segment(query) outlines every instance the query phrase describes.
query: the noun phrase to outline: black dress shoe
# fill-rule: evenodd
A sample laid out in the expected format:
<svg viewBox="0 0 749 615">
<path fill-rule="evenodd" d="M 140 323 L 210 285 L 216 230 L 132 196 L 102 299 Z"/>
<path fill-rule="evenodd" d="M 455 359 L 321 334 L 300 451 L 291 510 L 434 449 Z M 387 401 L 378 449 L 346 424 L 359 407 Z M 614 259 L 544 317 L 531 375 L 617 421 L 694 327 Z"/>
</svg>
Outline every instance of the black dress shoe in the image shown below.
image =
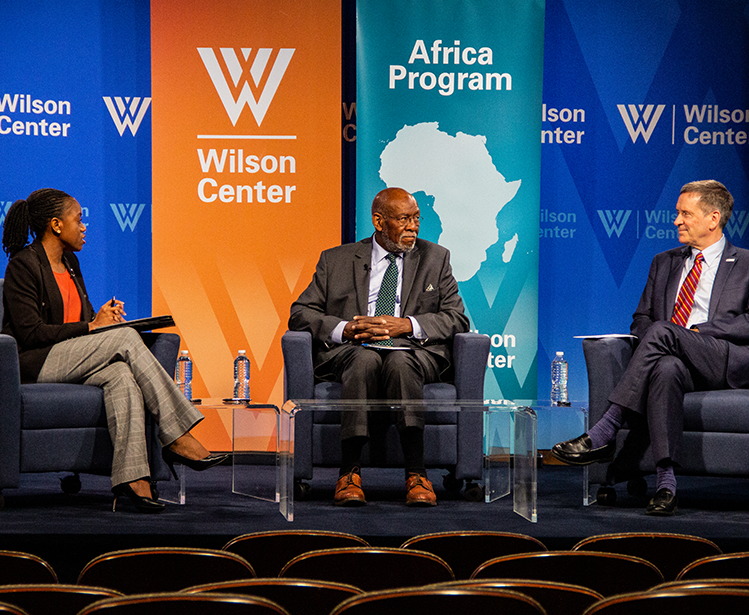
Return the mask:
<svg viewBox="0 0 749 615">
<path fill-rule="evenodd" d="M 203 471 L 225 462 L 231 456 L 227 454 L 217 455 L 211 455 L 203 459 L 195 460 L 190 459 L 176 453 L 166 446 L 162 450 L 162 458 L 169 467 L 174 478 L 178 480 L 177 474 L 174 468 L 174 463 L 179 463 L 188 467 L 196 471 Z"/>
<path fill-rule="evenodd" d="M 135 493 L 130 484 L 125 483 L 113 486 L 112 491 L 114 498 L 112 509 L 115 513 L 118 498 L 125 495 L 133 504 L 138 512 L 143 513 L 160 513 L 165 509 L 165 505 L 152 498 L 139 496 Z"/>
<path fill-rule="evenodd" d="M 660 516 L 672 516 L 677 512 L 678 508 L 676 495 L 670 490 L 666 488 L 659 489 L 646 508 L 646 514 Z"/>
<path fill-rule="evenodd" d="M 583 434 L 577 438 L 563 442 L 555 444 L 551 452 L 554 457 L 568 464 L 575 465 L 587 465 L 596 462 L 607 462 L 613 460 L 615 451 L 615 442 L 611 442 L 604 446 L 593 450 L 591 440 L 587 434 Z"/>
</svg>

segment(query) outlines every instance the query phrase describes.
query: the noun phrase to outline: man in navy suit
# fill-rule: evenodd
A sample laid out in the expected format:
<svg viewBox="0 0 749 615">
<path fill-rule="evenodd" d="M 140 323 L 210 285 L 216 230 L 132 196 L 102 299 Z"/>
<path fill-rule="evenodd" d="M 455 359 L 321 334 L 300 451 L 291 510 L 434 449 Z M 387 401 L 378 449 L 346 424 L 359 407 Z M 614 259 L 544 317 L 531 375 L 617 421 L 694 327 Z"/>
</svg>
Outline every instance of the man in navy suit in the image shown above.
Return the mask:
<svg viewBox="0 0 749 615">
<path fill-rule="evenodd" d="M 687 183 L 682 189 L 676 206 L 679 241 L 686 246 L 658 254 L 652 262 L 647 283 L 633 318 L 631 333 L 638 338 L 638 345 L 623 376 L 609 397 L 610 408 L 588 433 L 554 446 L 552 452 L 555 457 L 570 464 L 583 465 L 599 461 L 610 461 L 614 454 L 616 433 L 626 420 L 632 428 L 647 431 L 656 464 L 656 494 L 645 510 L 647 514 L 669 516 L 677 511 L 676 483 L 673 466 L 678 465 L 683 433 L 683 399 L 686 392 L 732 388 L 749 388 L 749 251 L 732 246 L 722 233 L 732 211 L 734 198 L 719 181 L 706 180 Z"/>
<path fill-rule="evenodd" d="M 387 188 L 376 195 L 372 205 L 373 237 L 327 250 L 322 253 L 311 283 L 292 306 L 289 329 L 312 333 L 315 374 L 317 379 L 341 382 L 343 399 L 422 399 L 424 385 L 449 378 L 451 370 L 451 346 L 454 335 L 468 330 L 469 325 L 450 265 L 449 252 L 436 244 L 417 238 L 420 220 L 419 206 L 411 194 L 401 188 Z M 335 503 L 339 505 L 362 505 L 366 501 L 361 487 L 360 456 L 369 436 L 369 417 L 366 411 L 345 411 L 341 418 L 342 471 L 336 486 Z M 399 414 L 396 423 L 405 459 L 407 505 L 436 505 L 436 497 L 424 470 L 423 411 L 408 411 Z M 390 287 L 390 306 L 383 314 L 380 293 Z"/>
</svg>

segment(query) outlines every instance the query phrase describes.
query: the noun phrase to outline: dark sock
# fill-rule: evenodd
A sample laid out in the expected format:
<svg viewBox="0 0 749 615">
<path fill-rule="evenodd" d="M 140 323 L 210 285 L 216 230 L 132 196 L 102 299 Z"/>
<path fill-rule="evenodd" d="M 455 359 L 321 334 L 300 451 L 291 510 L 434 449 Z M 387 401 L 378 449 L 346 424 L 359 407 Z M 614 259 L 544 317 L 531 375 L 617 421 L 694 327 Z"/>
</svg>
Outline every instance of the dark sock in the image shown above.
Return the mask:
<svg viewBox="0 0 749 615">
<path fill-rule="evenodd" d="M 676 494 L 676 482 L 674 470 L 672 463 L 670 459 L 662 460 L 656 465 L 656 492 L 663 488 L 669 489 L 672 493 Z"/>
<path fill-rule="evenodd" d="M 360 436 L 345 439 L 341 441 L 341 449 L 342 459 L 340 471 L 340 476 L 347 474 L 353 470 L 359 471 L 361 463 L 361 456 L 364 445 L 368 442 L 368 437 Z"/>
<path fill-rule="evenodd" d="M 409 474 L 416 473 L 426 477 L 424 458 L 424 438 L 423 429 L 416 427 L 410 427 L 403 429 L 400 433 L 400 439 L 404 457 L 406 476 L 407 478 Z"/>
<path fill-rule="evenodd" d="M 608 410 L 594 426 L 587 432 L 591 442 L 592 448 L 595 449 L 602 447 L 614 440 L 618 431 L 622 426 L 624 422 L 624 408 L 616 404 L 611 404 Z"/>
</svg>

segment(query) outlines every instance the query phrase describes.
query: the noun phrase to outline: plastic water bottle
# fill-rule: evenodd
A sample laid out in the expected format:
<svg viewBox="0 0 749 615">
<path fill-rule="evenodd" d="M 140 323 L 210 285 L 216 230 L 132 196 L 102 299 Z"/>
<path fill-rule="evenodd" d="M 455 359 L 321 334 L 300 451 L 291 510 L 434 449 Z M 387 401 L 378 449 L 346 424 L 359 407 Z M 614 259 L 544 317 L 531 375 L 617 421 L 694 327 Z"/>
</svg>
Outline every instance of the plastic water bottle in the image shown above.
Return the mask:
<svg viewBox="0 0 749 615">
<path fill-rule="evenodd" d="M 187 350 L 182 350 L 177 362 L 175 380 L 180 390 L 188 400 L 192 400 L 192 391 L 191 387 L 192 377 L 192 363 Z"/>
<path fill-rule="evenodd" d="M 554 359 L 551 365 L 551 381 L 552 385 L 551 392 L 551 403 L 555 406 L 563 406 L 568 405 L 567 385 L 568 373 L 568 365 L 564 357 L 564 353 L 558 350 Z"/>
<path fill-rule="evenodd" d="M 250 372 L 250 363 L 245 350 L 239 350 L 237 356 L 234 361 L 234 391 L 233 398 L 250 400 L 250 388 L 249 384 Z"/>
</svg>

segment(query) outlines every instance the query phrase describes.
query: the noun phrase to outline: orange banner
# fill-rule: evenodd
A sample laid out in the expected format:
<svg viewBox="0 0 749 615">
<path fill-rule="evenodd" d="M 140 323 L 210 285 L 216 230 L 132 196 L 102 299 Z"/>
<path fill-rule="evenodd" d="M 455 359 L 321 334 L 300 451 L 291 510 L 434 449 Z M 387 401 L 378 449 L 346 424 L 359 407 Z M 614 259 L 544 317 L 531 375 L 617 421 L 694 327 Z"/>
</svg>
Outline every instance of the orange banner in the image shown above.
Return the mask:
<svg viewBox="0 0 749 615">
<path fill-rule="evenodd" d="M 193 394 L 197 397 L 231 397 L 233 386 L 233 360 L 239 349 L 246 349 L 252 366 L 250 383 L 253 402 L 282 403 L 282 362 L 280 339 L 286 329 L 290 304 L 308 284 L 321 250 L 340 243 L 341 223 L 341 6 L 339 1 L 278 0 L 155 0 L 152 4 L 153 233 L 153 314 L 171 313 L 194 362 Z"/>
</svg>

